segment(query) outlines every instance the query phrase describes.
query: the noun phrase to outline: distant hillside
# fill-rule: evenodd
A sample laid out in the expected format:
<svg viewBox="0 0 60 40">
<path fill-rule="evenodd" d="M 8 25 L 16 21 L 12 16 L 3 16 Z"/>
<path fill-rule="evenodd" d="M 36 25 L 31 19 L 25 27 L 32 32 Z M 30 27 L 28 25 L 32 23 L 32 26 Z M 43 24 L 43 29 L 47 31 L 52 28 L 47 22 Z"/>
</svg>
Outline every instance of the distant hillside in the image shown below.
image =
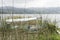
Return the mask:
<svg viewBox="0 0 60 40">
<path fill-rule="evenodd" d="M 0 7 L 0 15 L 1 13 L 5 14 L 9 14 L 13 12 L 13 13 L 20 14 L 54 14 L 58 13 L 59 15 L 60 11 L 60 7 L 56 7 L 46 8 L 18 8 L 5 6 L 6 7 L 1 8 L 3 7 Z M 3 8 L 3 13 L 2 11 Z"/>
</svg>

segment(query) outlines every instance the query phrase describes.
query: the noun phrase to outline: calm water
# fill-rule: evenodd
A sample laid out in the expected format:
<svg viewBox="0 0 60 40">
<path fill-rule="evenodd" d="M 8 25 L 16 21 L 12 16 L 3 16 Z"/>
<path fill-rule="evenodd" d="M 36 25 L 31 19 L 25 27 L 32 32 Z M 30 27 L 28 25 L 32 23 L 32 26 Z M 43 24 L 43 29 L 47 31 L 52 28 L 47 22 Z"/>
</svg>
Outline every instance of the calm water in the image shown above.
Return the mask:
<svg viewBox="0 0 60 40">
<path fill-rule="evenodd" d="M 30 16 L 34 17 L 38 17 L 42 14 L 13 14 L 13 16 L 26 16 L 24 17 Z M 0 14 L 1 18 L 3 15 L 3 17 L 7 17 L 10 16 L 11 18 L 12 14 Z"/>
<path fill-rule="evenodd" d="M 13 16 L 23 16 L 27 17 L 30 16 L 34 17 L 38 17 L 42 16 L 42 19 L 45 19 L 53 21 L 56 20 L 57 22 L 57 24 L 60 28 L 60 14 L 13 14 Z M 12 14 L 2 14 L 4 15 L 0 14 L 0 17 L 4 16 L 2 17 L 4 18 L 9 16 L 10 17 L 12 17 Z"/>
</svg>

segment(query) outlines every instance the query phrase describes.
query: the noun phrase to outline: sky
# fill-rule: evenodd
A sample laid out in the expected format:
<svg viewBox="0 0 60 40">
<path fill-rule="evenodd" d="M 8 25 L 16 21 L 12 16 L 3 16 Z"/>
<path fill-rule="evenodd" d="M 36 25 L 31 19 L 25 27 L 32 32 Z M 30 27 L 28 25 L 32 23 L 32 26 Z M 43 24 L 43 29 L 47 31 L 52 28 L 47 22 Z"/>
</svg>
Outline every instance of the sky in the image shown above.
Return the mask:
<svg viewBox="0 0 60 40">
<path fill-rule="evenodd" d="M 3 6 L 13 6 L 19 8 L 23 8 L 36 7 L 60 7 L 60 0 L 5 0 L 0 0 L 0 8 L 2 5 L 2 1 L 3 1 Z"/>
</svg>

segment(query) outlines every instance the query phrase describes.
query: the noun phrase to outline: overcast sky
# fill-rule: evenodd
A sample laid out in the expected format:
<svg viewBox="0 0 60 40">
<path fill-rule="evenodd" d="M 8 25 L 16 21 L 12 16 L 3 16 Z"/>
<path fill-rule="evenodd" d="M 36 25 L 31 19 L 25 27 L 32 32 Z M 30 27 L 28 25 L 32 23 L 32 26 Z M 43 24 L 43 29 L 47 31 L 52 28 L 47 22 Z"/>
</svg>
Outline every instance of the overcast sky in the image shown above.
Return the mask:
<svg viewBox="0 0 60 40">
<path fill-rule="evenodd" d="M 60 0 L 14 0 L 14 7 L 22 8 L 27 7 L 25 8 L 34 7 L 60 7 Z M 3 6 L 13 6 L 13 0 L 3 0 Z M 0 0 L 0 8 L 2 5 L 2 0 Z"/>
</svg>

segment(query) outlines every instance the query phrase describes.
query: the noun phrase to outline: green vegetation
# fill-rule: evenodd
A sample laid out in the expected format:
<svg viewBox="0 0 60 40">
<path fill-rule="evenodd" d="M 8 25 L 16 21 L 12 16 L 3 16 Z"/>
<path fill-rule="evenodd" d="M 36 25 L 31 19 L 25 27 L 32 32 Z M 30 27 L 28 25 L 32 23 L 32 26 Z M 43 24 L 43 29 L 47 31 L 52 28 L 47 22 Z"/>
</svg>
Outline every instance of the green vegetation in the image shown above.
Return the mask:
<svg viewBox="0 0 60 40">
<path fill-rule="evenodd" d="M 13 22 L 9 24 L 5 22 L 5 20 L 2 22 L 2 25 L 1 25 L 2 27 L 0 27 L 0 32 L 2 32 L 2 35 L 3 35 L 2 37 L 3 37 L 3 39 L 7 40 L 12 39 L 12 40 L 24 40 L 25 39 L 25 40 L 60 40 L 60 35 L 58 34 L 56 26 L 55 26 L 55 23 L 49 22 L 47 20 L 32 20 L 32 21 L 27 21 L 27 22 L 16 22 L 16 23 L 14 23 Z M 27 29 L 27 27 L 28 25 L 36 25 L 37 27 L 40 27 L 40 29 L 38 30 L 38 32 L 29 32 L 29 31 L 26 31 L 30 29 Z M 12 27 L 15 27 L 17 25 L 18 27 L 13 29 L 13 30 Z M 44 22 L 42 23 L 42 21 Z M 4 36 L 6 37 L 4 38 Z M 27 30 L 26 29 L 27 29 Z M 60 30 L 60 29 L 59 29 Z M 1 36 L 0 37 L 1 37 Z M 7 37 L 8 36 L 8 37 Z M 10 38 L 11 37 L 11 38 Z"/>
</svg>

